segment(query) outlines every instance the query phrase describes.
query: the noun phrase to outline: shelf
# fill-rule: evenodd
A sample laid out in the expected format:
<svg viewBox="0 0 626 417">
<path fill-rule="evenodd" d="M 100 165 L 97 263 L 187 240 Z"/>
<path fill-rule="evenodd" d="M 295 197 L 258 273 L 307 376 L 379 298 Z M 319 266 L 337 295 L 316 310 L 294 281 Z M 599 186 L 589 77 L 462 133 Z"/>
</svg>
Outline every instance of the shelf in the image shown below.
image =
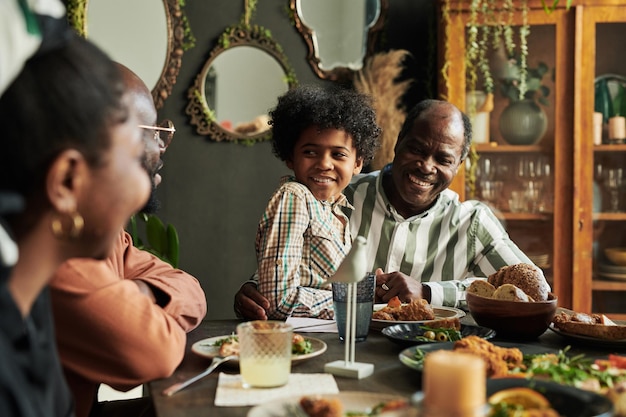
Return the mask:
<svg viewBox="0 0 626 417">
<path fill-rule="evenodd" d="M 618 221 L 626 221 L 626 212 L 613 213 L 607 212 L 603 212 L 601 213 L 594 213 L 593 216 L 593 220 Z"/>
<path fill-rule="evenodd" d="M 592 289 L 595 291 L 626 291 L 626 281 L 616 281 L 606 280 L 592 279 Z"/>
<path fill-rule="evenodd" d="M 596 152 L 616 152 L 614 151 L 626 152 L 626 144 L 604 144 L 602 145 L 594 145 L 593 149 L 595 153 Z"/>
<path fill-rule="evenodd" d="M 478 153 L 547 153 L 545 152 L 551 153 L 552 151 L 545 148 L 539 145 L 503 145 L 496 142 L 492 142 L 485 144 L 475 144 L 475 148 Z M 614 145 L 617 146 L 624 146 L 626 151 L 626 145 Z"/>
<path fill-rule="evenodd" d="M 514 220 L 527 221 L 531 220 L 540 221 L 551 221 L 553 216 L 552 217 L 552 213 L 525 213 L 501 212 L 502 217 L 506 220 Z"/>
</svg>

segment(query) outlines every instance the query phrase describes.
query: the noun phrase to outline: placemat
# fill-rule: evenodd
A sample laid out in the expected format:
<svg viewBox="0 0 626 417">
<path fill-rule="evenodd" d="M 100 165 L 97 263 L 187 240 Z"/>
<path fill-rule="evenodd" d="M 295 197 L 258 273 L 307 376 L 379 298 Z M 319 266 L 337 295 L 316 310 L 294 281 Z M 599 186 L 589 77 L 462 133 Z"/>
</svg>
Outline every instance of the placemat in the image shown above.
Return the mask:
<svg viewBox="0 0 626 417">
<path fill-rule="evenodd" d="M 290 374 L 289 381 L 285 386 L 274 388 L 243 388 L 241 374 L 230 374 L 220 373 L 214 402 L 216 406 L 251 406 L 282 398 L 303 395 L 326 394 L 334 394 L 339 392 L 336 382 L 333 375 L 324 373 L 314 374 L 302 374 L 294 373 Z"/>
</svg>

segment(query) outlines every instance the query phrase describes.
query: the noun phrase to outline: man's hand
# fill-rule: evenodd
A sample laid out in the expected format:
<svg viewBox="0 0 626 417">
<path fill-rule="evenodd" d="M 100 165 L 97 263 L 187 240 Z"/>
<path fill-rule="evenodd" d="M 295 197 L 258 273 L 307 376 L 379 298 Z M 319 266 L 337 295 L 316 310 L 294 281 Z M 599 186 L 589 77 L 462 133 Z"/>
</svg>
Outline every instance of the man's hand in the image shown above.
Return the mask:
<svg viewBox="0 0 626 417">
<path fill-rule="evenodd" d="M 253 283 L 249 282 L 243 285 L 235 295 L 234 308 L 238 316 L 250 320 L 267 320 L 267 316 L 266 311 L 269 307 L 269 300 L 261 294 Z"/>
<path fill-rule="evenodd" d="M 428 287 L 423 285 L 415 279 L 400 272 L 383 273 L 381 269 L 376 270 L 376 283 L 375 298 L 377 303 L 386 303 L 396 295 L 403 303 L 407 303 L 415 299 L 424 298 L 430 301 L 430 292 Z"/>
</svg>

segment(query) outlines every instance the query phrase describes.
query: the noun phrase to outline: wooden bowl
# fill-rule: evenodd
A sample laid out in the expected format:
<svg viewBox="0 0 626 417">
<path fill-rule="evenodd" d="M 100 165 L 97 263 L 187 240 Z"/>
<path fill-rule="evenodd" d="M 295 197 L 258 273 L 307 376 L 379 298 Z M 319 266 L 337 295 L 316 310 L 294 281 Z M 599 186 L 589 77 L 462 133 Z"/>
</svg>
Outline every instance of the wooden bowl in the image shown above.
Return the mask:
<svg viewBox="0 0 626 417">
<path fill-rule="evenodd" d="M 622 266 L 626 266 L 626 247 L 615 247 L 611 248 L 605 248 L 604 252 L 607 258 L 614 264 Z"/>
<path fill-rule="evenodd" d="M 541 302 L 527 302 L 502 300 L 484 297 L 468 292 L 466 296 L 467 304 L 471 315 L 478 325 L 495 330 L 498 338 L 523 340 L 535 339 L 547 330 L 556 312 L 558 299 L 554 294 L 550 293 L 547 301 Z"/>
</svg>

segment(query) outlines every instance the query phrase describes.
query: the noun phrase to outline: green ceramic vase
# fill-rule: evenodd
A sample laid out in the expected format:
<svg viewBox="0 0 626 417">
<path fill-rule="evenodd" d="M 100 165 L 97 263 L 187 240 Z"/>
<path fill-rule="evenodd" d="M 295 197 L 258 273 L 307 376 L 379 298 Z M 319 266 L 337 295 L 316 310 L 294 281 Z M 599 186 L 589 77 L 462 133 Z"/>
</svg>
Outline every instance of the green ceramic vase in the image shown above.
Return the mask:
<svg viewBox="0 0 626 417">
<path fill-rule="evenodd" d="M 525 99 L 512 102 L 504 109 L 499 120 L 499 128 L 503 138 L 508 143 L 514 145 L 533 145 L 540 141 L 547 129 L 547 117 L 544 110 L 532 99 Z"/>
</svg>

